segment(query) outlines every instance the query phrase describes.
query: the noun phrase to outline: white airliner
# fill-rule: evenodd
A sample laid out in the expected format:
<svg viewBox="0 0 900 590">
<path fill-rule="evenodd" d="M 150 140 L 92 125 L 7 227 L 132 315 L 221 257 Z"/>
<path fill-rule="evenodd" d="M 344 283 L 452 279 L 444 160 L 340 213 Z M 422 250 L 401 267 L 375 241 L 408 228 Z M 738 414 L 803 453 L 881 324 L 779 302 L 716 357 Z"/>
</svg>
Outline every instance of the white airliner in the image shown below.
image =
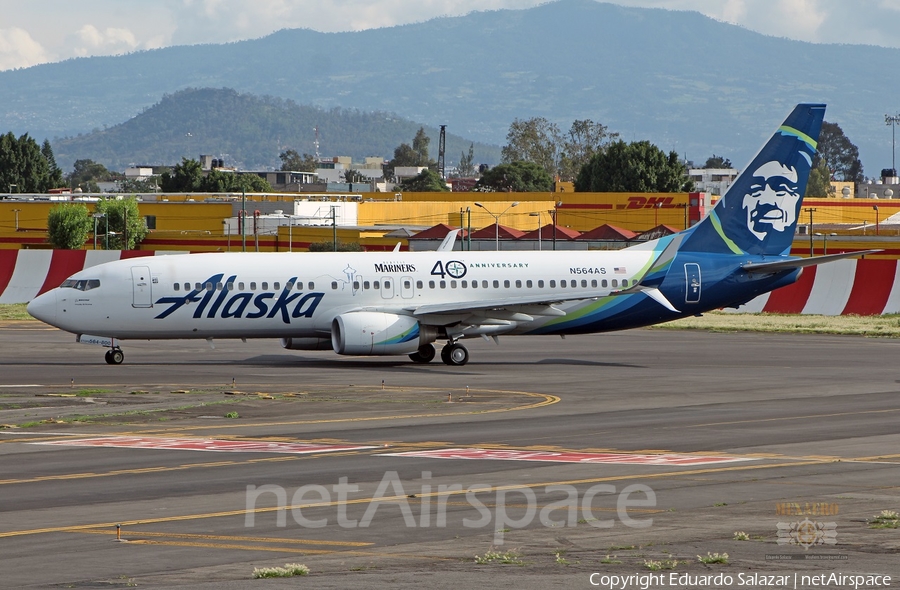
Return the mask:
<svg viewBox="0 0 900 590">
<path fill-rule="evenodd" d="M 863 253 L 842 254 L 802 259 L 788 256 L 825 107 L 806 104 L 797 106 L 706 219 L 684 232 L 618 251 L 557 252 L 453 252 L 454 232 L 437 252 L 347 253 L 217 253 L 121 260 L 85 269 L 29 303 L 28 312 L 44 322 L 76 334 L 79 342 L 106 345 L 108 364 L 119 364 L 125 358 L 118 341 L 132 339 L 281 338 L 283 347 L 295 350 L 332 350 L 341 355 L 408 355 L 415 362 L 430 362 L 435 356 L 434 341 L 446 341 L 440 356 L 447 365 L 465 365 L 470 356 L 461 339 L 521 334 L 565 335 L 625 329 L 659 323 L 723 307 L 740 305 L 763 293 L 796 281 L 803 267 Z"/>
</svg>

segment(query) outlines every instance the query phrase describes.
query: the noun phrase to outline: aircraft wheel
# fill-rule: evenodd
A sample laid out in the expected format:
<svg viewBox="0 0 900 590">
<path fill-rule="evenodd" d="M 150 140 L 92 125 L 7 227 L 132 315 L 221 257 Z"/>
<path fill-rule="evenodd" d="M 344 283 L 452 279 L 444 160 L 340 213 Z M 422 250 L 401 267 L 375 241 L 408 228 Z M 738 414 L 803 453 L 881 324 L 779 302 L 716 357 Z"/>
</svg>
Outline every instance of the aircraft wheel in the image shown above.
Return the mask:
<svg viewBox="0 0 900 590">
<path fill-rule="evenodd" d="M 124 360 L 124 354 L 122 350 L 118 349 L 110 350 L 108 354 L 109 356 L 109 363 L 112 364 L 117 365 L 121 364 Z"/>
<path fill-rule="evenodd" d="M 457 343 L 455 343 L 444 347 L 442 351 L 442 359 L 446 364 L 454 366 L 463 366 L 468 362 L 469 358 L 468 350 L 462 345 Z"/>
<path fill-rule="evenodd" d="M 426 344 L 421 347 L 415 352 L 409 355 L 409 358 L 416 363 L 427 363 L 432 361 L 436 355 L 435 347 L 431 344 Z"/>
<path fill-rule="evenodd" d="M 111 356 L 112 351 L 111 350 L 107 350 L 105 354 L 105 362 L 108 364 L 113 364 L 113 362 Z"/>
</svg>

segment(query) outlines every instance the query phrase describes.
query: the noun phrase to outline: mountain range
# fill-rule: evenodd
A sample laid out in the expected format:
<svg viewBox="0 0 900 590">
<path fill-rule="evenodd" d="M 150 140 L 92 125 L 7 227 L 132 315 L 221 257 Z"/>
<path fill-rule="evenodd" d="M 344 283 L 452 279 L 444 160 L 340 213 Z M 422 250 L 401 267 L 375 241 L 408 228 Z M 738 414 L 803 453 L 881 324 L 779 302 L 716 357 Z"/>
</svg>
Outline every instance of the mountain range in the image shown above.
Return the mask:
<svg viewBox="0 0 900 590">
<path fill-rule="evenodd" d="M 796 102 L 827 102 L 827 120 L 838 123 L 859 151 L 869 176 L 891 165 L 891 133 L 884 123 L 884 114 L 897 112 L 898 78 L 891 72 L 900 59 L 899 49 L 843 44 L 814 44 L 766 36 L 692 12 L 623 7 L 586 0 L 561 0 L 529 9 L 480 12 L 394 27 L 343 33 L 322 33 L 304 29 L 283 30 L 259 39 L 216 45 L 179 46 L 112 57 L 81 58 L 0 73 L 0 131 L 28 132 L 38 139 L 71 136 L 122 123 L 161 101 L 165 95 L 189 88 L 229 88 L 244 93 L 290 99 L 300 105 L 387 113 L 433 127 L 445 123 L 452 134 L 489 144 L 501 145 L 513 119 L 544 116 L 566 129 L 574 119 L 590 119 L 604 124 L 628 141 L 646 139 L 698 162 L 715 153 L 742 166 Z M 338 155 L 323 141 L 322 153 Z M 300 152 L 313 151 L 311 146 L 292 146 Z"/>
</svg>

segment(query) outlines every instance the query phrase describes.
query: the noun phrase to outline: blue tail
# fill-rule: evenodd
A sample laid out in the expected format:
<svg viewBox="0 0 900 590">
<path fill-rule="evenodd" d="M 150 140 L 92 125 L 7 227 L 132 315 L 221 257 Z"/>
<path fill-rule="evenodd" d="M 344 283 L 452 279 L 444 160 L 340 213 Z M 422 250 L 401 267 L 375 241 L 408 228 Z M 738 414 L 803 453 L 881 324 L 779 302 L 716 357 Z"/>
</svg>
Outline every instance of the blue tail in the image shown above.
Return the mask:
<svg viewBox="0 0 900 590">
<path fill-rule="evenodd" d="M 800 104 L 791 113 L 713 209 L 707 217 L 689 231 L 680 247 L 679 251 L 714 252 L 768 256 L 784 255 L 789 253 L 795 232 L 825 110 L 824 104 Z"/>
</svg>

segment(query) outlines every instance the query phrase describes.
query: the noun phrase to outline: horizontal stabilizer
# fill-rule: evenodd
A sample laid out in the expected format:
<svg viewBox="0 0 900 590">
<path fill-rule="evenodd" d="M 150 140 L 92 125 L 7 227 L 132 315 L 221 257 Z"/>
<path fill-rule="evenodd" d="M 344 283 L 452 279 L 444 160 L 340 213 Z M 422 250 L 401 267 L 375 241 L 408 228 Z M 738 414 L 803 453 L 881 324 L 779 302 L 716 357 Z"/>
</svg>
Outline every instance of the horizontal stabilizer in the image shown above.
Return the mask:
<svg viewBox="0 0 900 590">
<path fill-rule="evenodd" d="M 796 258 L 785 260 L 771 262 L 749 263 L 742 266 L 742 269 L 751 273 L 772 273 L 787 270 L 791 270 L 830 262 L 842 259 L 858 257 L 881 252 L 881 249 L 868 250 L 819 256 L 804 258 Z"/>
</svg>

